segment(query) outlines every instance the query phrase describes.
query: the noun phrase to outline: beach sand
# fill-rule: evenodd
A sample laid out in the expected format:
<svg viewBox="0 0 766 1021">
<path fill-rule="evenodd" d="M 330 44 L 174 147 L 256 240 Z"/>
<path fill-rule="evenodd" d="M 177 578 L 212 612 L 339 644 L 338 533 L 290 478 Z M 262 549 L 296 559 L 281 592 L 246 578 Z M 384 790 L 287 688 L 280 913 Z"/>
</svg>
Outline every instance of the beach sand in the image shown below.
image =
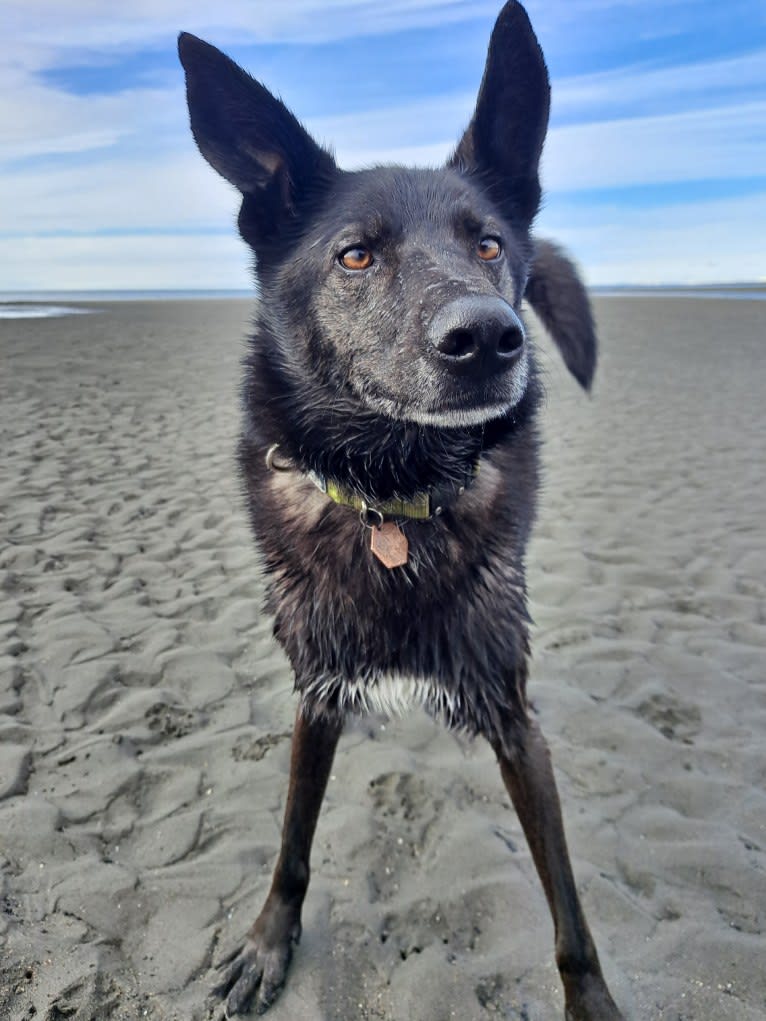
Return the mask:
<svg viewBox="0 0 766 1021">
<path fill-rule="evenodd" d="M 0 1017 L 12 1021 L 194 1021 L 208 1016 L 204 1001 L 216 965 L 245 933 L 266 893 L 278 846 L 294 705 L 289 670 L 260 611 L 262 584 L 239 493 L 233 451 L 238 424 L 237 380 L 251 306 L 239 301 L 91 303 L 89 315 L 0 322 L 2 457 L 0 465 L 0 906 Z M 595 300 L 603 353 L 592 398 L 584 397 L 543 340 L 545 488 L 528 566 L 534 628 L 531 694 L 552 749 L 577 879 L 612 990 L 631 1021 L 764 1021 L 766 1017 L 766 732 L 765 351 L 766 302 L 622 296 Z M 488 745 L 450 735 L 419 712 L 401 721 L 355 720 L 342 740 L 317 833 L 301 944 L 272 1021 L 484 1021 L 561 1021 L 564 1003 L 553 960 L 551 920 L 527 848 Z"/>
</svg>

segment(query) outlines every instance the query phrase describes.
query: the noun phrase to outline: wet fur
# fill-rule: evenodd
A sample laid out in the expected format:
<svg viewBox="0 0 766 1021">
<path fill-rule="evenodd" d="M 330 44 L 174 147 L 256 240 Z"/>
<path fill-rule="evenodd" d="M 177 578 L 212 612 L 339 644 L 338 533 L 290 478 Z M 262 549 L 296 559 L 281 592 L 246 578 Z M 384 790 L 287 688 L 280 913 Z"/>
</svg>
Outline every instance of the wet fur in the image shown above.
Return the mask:
<svg viewBox="0 0 766 1021">
<path fill-rule="evenodd" d="M 572 264 L 559 249 L 529 233 L 541 197 L 537 169 L 548 119 L 549 85 L 542 55 L 523 8 L 510 1 L 498 17 L 474 116 L 448 165 L 431 171 L 384 167 L 345 173 L 268 91 L 212 46 L 185 34 L 180 38 L 194 136 L 205 158 L 243 193 L 239 230 L 255 253 L 260 295 L 243 384 L 244 421 L 238 456 L 253 530 L 264 559 L 275 636 L 289 656 L 300 698 L 282 849 L 268 900 L 219 990 L 235 1014 L 254 998 L 259 1012 L 268 1008 L 282 982 L 300 926 L 300 909 L 308 882 L 308 855 L 325 783 L 345 712 L 400 707 L 403 696 L 414 698 L 447 724 L 489 739 L 528 836 L 556 920 L 557 958 L 567 994 L 568 1016 L 579 1021 L 618 1021 L 571 879 L 552 772 L 542 740 L 527 712 L 526 686 L 529 646 L 524 561 L 537 498 L 539 381 L 531 340 L 511 371 L 489 378 L 456 378 L 428 345 L 428 329 L 438 311 L 464 295 L 502 299 L 520 315 L 524 297 L 534 306 L 578 381 L 589 388 L 596 364 L 596 343 L 587 295 Z M 355 510 L 333 503 L 308 479 L 311 472 L 337 480 L 370 503 L 468 485 L 438 518 L 400 522 L 410 544 L 407 565 L 388 571 L 369 551 L 369 535 Z M 338 263 L 339 251 L 360 242 L 375 252 L 375 266 L 364 274 L 347 272 Z M 501 236 L 503 259 L 486 264 L 475 256 L 478 237 Z M 294 470 L 270 472 L 264 454 L 276 442 Z"/>
</svg>

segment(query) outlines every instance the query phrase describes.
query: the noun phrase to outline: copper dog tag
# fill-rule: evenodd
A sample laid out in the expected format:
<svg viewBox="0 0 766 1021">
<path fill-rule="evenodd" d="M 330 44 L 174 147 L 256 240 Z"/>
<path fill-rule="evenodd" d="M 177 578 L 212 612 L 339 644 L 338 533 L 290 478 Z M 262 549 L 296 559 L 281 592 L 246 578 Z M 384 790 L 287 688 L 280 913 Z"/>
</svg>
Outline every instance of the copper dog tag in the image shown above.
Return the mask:
<svg viewBox="0 0 766 1021">
<path fill-rule="evenodd" d="M 408 541 L 405 535 L 398 525 L 392 521 L 386 521 L 380 526 L 372 527 L 370 548 L 374 554 L 384 566 L 390 569 L 405 565 L 408 559 Z"/>
</svg>

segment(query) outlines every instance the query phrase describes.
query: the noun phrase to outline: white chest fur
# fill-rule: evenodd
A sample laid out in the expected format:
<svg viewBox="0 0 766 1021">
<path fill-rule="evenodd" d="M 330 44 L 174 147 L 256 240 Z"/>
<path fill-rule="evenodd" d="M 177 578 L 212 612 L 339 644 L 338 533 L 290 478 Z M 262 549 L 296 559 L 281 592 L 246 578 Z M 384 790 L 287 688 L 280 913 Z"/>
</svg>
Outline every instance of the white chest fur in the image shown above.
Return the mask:
<svg viewBox="0 0 766 1021">
<path fill-rule="evenodd" d="M 415 706 L 422 706 L 432 714 L 452 716 L 459 707 L 460 696 L 448 690 L 431 678 L 420 678 L 395 674 L 387 674 L 363 681 L 340 681 L 336 678 L 325 680 L 322 684 L 303 693 L 305 697 L 323 702 L 327 700 L 334 702 L 341 711 L 361 714 L 380 713 L 391 716 L 402 716 Z"/>
</svg>

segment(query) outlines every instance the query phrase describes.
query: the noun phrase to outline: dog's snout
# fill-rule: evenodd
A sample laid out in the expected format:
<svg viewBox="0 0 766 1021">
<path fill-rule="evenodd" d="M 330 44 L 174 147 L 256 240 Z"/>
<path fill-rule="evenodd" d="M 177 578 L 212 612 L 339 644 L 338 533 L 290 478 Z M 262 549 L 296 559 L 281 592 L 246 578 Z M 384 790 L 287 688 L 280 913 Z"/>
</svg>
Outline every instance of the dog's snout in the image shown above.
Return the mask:
<svg viewBox="0 0 766 1021">
<path fill-rule="evenodd" d="M 523 348 L 525 336 L 521 321 L 508 303 L 497 297 L 466 296 L 454 300 L 440 309 L 430 323 L 427 334 L 429 342 L 448 367 L 457 371 L 488 372 L 503 371 L 515 360 Z"/>
</svg>

